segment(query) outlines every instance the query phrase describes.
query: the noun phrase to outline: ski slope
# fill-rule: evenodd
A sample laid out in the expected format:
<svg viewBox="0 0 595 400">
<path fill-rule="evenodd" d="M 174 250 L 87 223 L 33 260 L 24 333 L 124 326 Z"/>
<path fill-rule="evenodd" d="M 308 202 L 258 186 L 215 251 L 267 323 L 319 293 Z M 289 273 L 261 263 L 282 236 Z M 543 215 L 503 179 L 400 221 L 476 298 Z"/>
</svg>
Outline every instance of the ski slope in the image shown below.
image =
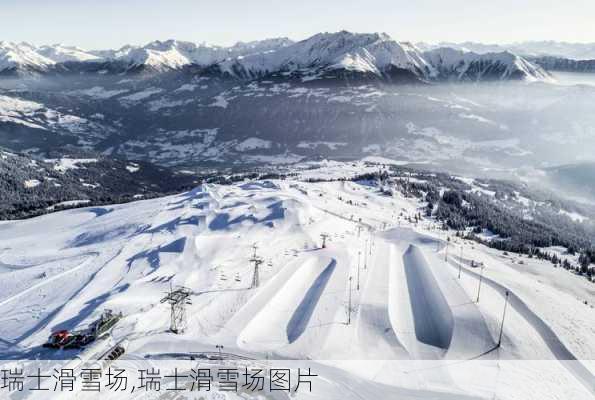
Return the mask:
<svg viewBox="0 0 595 400">
<path fill-rule="evenodd" d="M 535 287 L 535 273 L 509 267 L 493 251 L 457 238 L 449 242 L 450 255 L 446 247 L 448 232 L 434 230 L 432 221 L 408 222 L 424 205 L 413 199 L 383 194 L 373 182 L 306 182 L 298 180 L 266 180 L 227 185 L 203 185 L 187 193 L 128 204 L 70 210 L 21 221 L 0 223 L 0 354 L 2 359 L 73 358 L 77 350 L 51 350 L 40 347 L 53 330 L 83 328 L 108 308 L 125 315 L 110 333 L 110 343 L 126 343 L 128 360 L 173 358 L 212 352 L 221 344 L 229 356 L 260 360 L 307 360 L 319 369 L 318 392 L 298 394 L 302 398 L 391 398 L 440 399 L 493 398 L 586 399 L 595 394 L 593 385 L 595 340 L 592 308 L 573 313 L 558 311 L 586 307 L 572 293 L 572 286 L 544 279 Z M 187 306 L 187 327 L 181 335 L 169 333 L 169 307 L 159 301 L 172 286 L 189 287 L 192 303 Z M 511 293 L 502 336 L 502 347 L 498 345 L 506 289 Z M 255 253 L 261 258 L 257 287 L 253 287 L 254 269 L 249 260 Z M 333 164 L 333 172 L 319 171 L 325 177 L 351 172 Z M 484 261 L 485 270 L 481 272 L 468 264 L 471 259 Z M 480 302 L 476 300 L 480 272 L 483 280 Z M 321 248 L 321 234 L 328 235 L 326 248 Z M 460 245 L 464 247 L 464 258 L 458 257 Z"/>
</svg>

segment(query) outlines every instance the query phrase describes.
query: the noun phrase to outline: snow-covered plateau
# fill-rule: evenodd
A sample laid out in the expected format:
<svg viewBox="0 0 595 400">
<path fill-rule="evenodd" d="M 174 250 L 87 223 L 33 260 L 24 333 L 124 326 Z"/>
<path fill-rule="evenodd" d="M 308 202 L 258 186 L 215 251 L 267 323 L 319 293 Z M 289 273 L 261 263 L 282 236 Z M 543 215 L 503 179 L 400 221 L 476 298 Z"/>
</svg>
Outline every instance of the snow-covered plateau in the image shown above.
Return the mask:
<svg viewBox="0 0 595 400">
<path fill-rule="evenodd" d="M 300 169 L 291 178 L 280 180 L 247 180 L 228 185 L 204 184 L 178 195 L 123 204 L 67 210 L 26 220 L 0 222 L 0 358 L 9 366 L 20 360 L 69 359 L 87 360 L 99 357 L 108 346 L 119 345 L 126 350 L 118 362 L 133 366 L 163 366 L 173 358 L 179 368 L 201 365 L 229 365 L 309 367 L 318 376 L 312 379 L 312 389 L 284 393 L 222 392 L 216 378 L 212 392 L 194 393 L 204 399 L 269 398 L 339 399 L 592 399 L 595 395 L 595 291 L 591 282 L 535 258 L 513 256 L 455 236 L 453 231 L 438 229 L 433 217 L 420 217 L 426 203 L 399 193 L 386 194 L 374 181 L 337 179 L 377 171 L 380 166 L 366 163 L 324 163 Z M 123 315 L 104 339 L 92 343 L 84 350 L 42 348 L 52 331 L 84 329 L 108 309 Z M 161 301 L 171 289 L 187 287 L 189 299 L 178 335 L 171 332 L 170 306 Z M 85 398 L 156 398 L 167 395 L 164 382 L 160 394 L 85 393 Z M 244 146 L 264 145 L 256 140 Z"/>
</svg>

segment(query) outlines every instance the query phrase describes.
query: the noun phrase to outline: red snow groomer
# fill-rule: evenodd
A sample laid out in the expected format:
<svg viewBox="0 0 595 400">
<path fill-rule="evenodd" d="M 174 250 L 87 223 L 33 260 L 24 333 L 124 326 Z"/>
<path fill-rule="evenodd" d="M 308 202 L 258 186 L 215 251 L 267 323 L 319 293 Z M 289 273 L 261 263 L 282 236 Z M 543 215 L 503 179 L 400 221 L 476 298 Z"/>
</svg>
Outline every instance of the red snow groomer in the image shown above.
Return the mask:
<svg viewBox="0 0 595 400">
<path fill-rule="evenodd" d="M 44 344 L 43 347 L 52 348 L 60 348 L 64 347 L 68 344 L 73 341 L 74 337 L 68 330 L 61 330 L 52 333 L 49 338 L 47 343 Z"/>
<path fill-rule="evenodd" d="M 75 331 L 71 332 L 67 330 L 61 330 L 51 334 L 47 342 L 42 346 L 47 348 L 62 349 L 67 349 L 80 348 L 85 346 L 94 340 L 94 337 L 84 332 L 79 332 Z"/>
<path fill-rule="evenodd" d="M 52 333 L 48 340 L 49 341 L 42 345 L 47 348 L 64 349 L 81 348 L 96 340 L 106 336 L 108 332 L 122 317 L 122 313 L 115 314 L 110 310 L 105 310 L 98 319 L 92 323 L 85 329 L 76 331 L 60 330 Z"/>
</svg>

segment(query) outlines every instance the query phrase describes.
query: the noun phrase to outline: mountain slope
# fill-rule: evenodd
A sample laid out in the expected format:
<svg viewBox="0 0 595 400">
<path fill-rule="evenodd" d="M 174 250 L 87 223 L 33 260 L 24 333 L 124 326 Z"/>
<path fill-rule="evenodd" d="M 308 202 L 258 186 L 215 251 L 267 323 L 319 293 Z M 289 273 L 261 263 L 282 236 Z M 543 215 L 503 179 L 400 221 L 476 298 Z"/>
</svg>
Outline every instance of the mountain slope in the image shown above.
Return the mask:
<svg viewBox="0 0 595 400">
<path fill-rule="evenodd" d="M 20 70 L 27 72 L 43 72 L 49 70 L 47 69 L 56 63 L 54 61 L 38 53 L 35 47 L 26 43 L 17 44 L 3 41 L 0 41 L 0 74 L 4 74 L 13 72 Z"/>
<path fill-rule="evenodd" d="M 297 75 L 306 80 L 344 73 L 350 73 L 389 79 L 396 75 L 401 76 L 410 81 L 448 80 L 513 80 L 546 81 L 552 78 L 539 67 L 520 57 L 508 52 L 479 54 L 446 48 L 433 50 L 423 53 L 410 43 L 396 41 L 385 34 L 357 34 L 343 31 L 336 33 L 323 33 L 275 51 L 227 60 L 217 65 L 221 71 L 230 75 L 246 79 L 252 79 L 276 73 Z"/>
<path fill-rule="evenodd" d="M 563 71 L 567 72 L 590 73 L 595 73 L 595 59 L 581 60 L 577 60 L 565 58 L 548 56 L 543 56 L 530 59 L 534 63 L 549 71 Z"/>
<path fill-rule="evenodd" d="M 45 72 L 53 67 L 62 66 L 56 70 L 81 69 L 85 66 L 76 64 L 98 64 L 108 69 L 119 69 L 109 65 L 123 66 L 128 70 L 136 71 L 145 68 L 158 72 L 181 68 L 190 65 L 207 66 L 223 60 L 249 54 L 269 51 L 284 47 L 292 43 L 288 38 L 276 38 L 244 43 L 240 42 L 230 47 L 214 46 L 174 40 L 160 41 L 154 41 L 142 46 L 127 46 L 114 50 L 103 50 L 87 51 L 74 46 L 67 46 L 60 44 L 37 47 L 24 43 L 19 44 L 4 42 L 0 42 L 0 71 L 13 72 L 29 71 Z"/>
<path fill-rule="evenodd" d="M 400 43 L 393 40 L 386 34 L 357 34 L 344 31 L 336 33 L 321 33 L 307 39 L 273 52 L 263 53 L 225 61 L 219 65 L 222 71 L 243 78 L 253 78 L 273 73 L 285 73 L 298 72 L 303 75 L 314 75 L 322 72 L 345 71 L 382 76 L 396 70 L 406 72 L 423 79 L 433 76 L 432 68 L 423 58 L 415 47 L 407 43 Z"/>
<path fill-rule="evenodd" d="M 488 44 L 469 41 L 461 43 L 443 42 L 437 44 L 417 43 L 417 46 L 425 50 L 429 50 L 442 47 L 446 47 L 479 53 L 501 52 L 508 51 L 527 57 L 554 57 L 565 58 L 573 60 L 582 60 L 595 59 L 595 43 L 575 43 L 551 41 L 530 41 L 506 44 Z"/>
<path fill-rule="evenodd" d="M 79 205 L 102 204 L 106 202 L 122 202 L 140 198 L 154 197 L 193 186 L 199 182 L 192 175 L 176 174 L 171 170 L 144 162 L 128 162 L 124 160 L 111 159 L 103 156 L 87 157 L 64 156 L 59 158 L 45 159 L 9 152 L 0 148 L 0 191 L 2 199 L 0 206 L 0 220 L 22 218 L 45 213 L 50 210 L 73 207 Z"/>
<path fill-rule="evenodd" d="M 460 80 L 465 81 L 470 80 L 474 81 L 491 80 L 516 80 L 539 81 L 547 81 L 551 79 L 548 73 L 539 67 L 522 58 L 510 52 L 492 53 L 481 54 L 448 48 L 439 48 L 433 50 L 427 51 L 423 54 L 436 69 L 442 78 Z"/>
<path fill-rule="evenodd" d="M 53 45 L 48 45 L 42 46 L 36 49 L 38 54 L 40 54 L 55 63 L 72 62 L 100 61 L 101 58 L 87 51 L 75 46 L 67 46 L 60 44 Z"/>
</svg>

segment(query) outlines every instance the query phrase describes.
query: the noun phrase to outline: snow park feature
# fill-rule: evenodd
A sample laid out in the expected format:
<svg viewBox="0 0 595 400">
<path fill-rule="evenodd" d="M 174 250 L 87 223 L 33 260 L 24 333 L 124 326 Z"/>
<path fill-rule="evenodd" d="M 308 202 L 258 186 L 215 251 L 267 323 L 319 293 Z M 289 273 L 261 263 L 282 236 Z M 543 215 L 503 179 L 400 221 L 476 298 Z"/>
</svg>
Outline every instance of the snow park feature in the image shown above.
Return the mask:
<svg viewBox="0 0 595 400">
<path fill-rule="evenodd" d="M 397 185 L 388 191 L 389 180 L 374 179 L 385 166 L 371 163 L 310 163 L 302 174 L 283 179 L 259 179 L 226 184 L 203 184 L 182 194 L 104 207 L 107 212 L 97 212 L 97 207 L 81 207 L 24 220 L 0 222 L 0 316 L 0 369 L 14 372 L 15 364 L 25 359 L 34 372 L 45 360 L 58 370 L 74 370 L 83 386 L 83 374 L 98 370 L 106 382 L 116 368 L 145 373 L 155 384 L 158 369 L 162 389 L 151 394 L 158 399 L 183 381 L 171 372 L 186 378 L 186 394 L 190 395 L 193 372 L 212 370 L 212 392 L 202 391 L 203 398 L 406 399 L 588 399 L 594 397 L 595 317 L 576 287 L 594 303 L 591 283 L 560 268 L 554 269 L 533 258 L 531 270 L 509 262 L 503 252 L 461 237 L 437 224 L 434 216 L 421 216 L 427 201 L 403 194 Z M 288 391 L 225 391 L 230 381 L 222 376 L 222 368 L 240 371 L 287 369 L 292 379 Z M 85 392 L 84 398 L 142 398 L 147 390 L 123 391 Z M 304 372 L 310 369 L 311 390 L 304 390 Z M 266 384 L 280 383 L 267 374 Z M 238 372 L 238 388 L 242 388 L 242 373 Z M 476 301 L 481 278 L 481 298 Z"/>
</svg>

